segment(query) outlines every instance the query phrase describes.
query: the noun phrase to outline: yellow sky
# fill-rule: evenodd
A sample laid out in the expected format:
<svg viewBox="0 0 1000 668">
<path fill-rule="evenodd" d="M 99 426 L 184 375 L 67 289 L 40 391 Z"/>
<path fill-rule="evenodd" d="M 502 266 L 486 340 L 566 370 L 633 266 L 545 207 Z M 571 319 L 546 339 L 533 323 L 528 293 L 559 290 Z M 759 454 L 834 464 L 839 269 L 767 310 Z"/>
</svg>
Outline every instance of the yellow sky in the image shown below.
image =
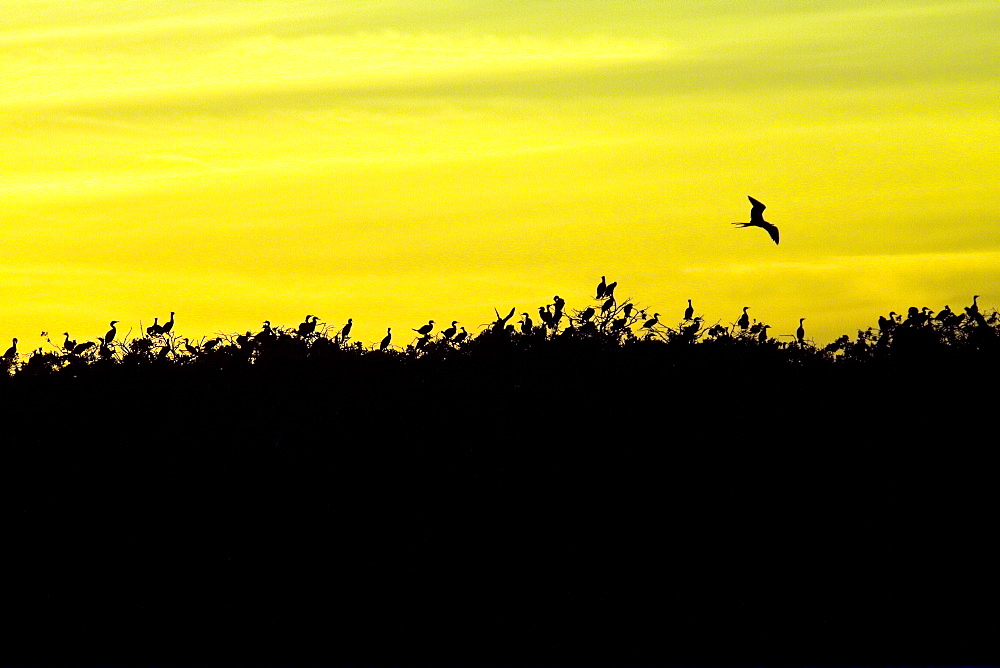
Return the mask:
<svg viewBox="0 0 1000 668">
<path fill-rule="evenodd" d="M 745 305 L 777 335 L 793 333 L 800 316 L 817 344 L 874 324 L 877 314 L 917 306 L 961 308 L 977 293 L 984 308 L 1000 307 L 1000 5 L 995 1 L 718 0 L 705 2 L 542 0 L 502 3 L 467 0 L 223 0 L 138 2 L 22 0 L 6 8 L 0 31 L 0 220 L 5 258 L 0 266 L 0 341 L 17 336 L 22 352 L 43 344 L 39 331 L 69 332 L 80 341 L 103 334 L 112 318 L 134 328 L 177 310 L 177 330 L 191 337 L 258 328 L 264 319 L 293 327 L 309 312 L 338 328 L 352 316 L 359 340 L 376 343 L 390 326 L 404 345 L 411 327 L 458 320 L 473 332 L 498 310 L 534 311 L 558 293 L 579 309 L 603 274 L 669 325 L 679 320 L 689 297 L 708 322 L 733 323 Z M 737 230 L 729 223 L 749 219 L 748 194 L 762 200 L 783 235 L 778 247 L 759 229 Z"/>
</svg>

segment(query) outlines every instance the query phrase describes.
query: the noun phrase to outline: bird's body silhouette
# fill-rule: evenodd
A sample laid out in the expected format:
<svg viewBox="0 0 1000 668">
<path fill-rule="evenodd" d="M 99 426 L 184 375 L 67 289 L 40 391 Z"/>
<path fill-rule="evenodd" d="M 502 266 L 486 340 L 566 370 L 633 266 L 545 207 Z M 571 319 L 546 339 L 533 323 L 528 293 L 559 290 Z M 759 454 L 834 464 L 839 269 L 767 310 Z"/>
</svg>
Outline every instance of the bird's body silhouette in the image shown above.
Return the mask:
<svg viewBox="0 0 1000 668">
<path fill-rule="evenodd" d="M 112 343 L 116 335 L 117 330 L 115 326 L 120 321 L 111 321 L 110 326 L 110 330 L 105 334 L 104 341 L 105 345 Z"/>
<path fill-rule="evenodd" d="M 76 341 L 70 340 L 68 332 L 64 333 L 66 338 L 64 342 L 63 347 L 67 352 L 72 352 L 76 346 Z"/>
<path fill-rule="evenodd" d="M 613 298 L 615 290 L 617 285 L 617 281 L 607 284 L 604 293 L 604 298 Z"/>
<path fill-rule="evenodd" d="M 779 232 L 777 227 L 763 219 L 763 212 L 766 206 L 752 197 L 747 196 L 752 204 L 750 222 L 738 222 L 732 224 L 742 227 L 754 226 L 762 228 L 767 231 L 773 241 L 778 245 L 779 239 Z"/>
<path fill-rule="evenodd" d="M 380 344 L 380 350 L 385 350 L 389 346 L 391 339 L 391 328 L 387 328 L 387 334 L 382 340 Z"/>
<path fill-rule="evenodd" d="M 688 306 L 685 310 L 684 315 L 684 321 L 688 321 L 692 319 L 694 314 L 694 310 L 691 299 L 688 299 Z"/>
<path fill-rule="evenodd" d="M 796 336 L 797 340 L 801 345 L 804 341 L 805 337 L 805 332 L 804 328 L 802 324 L 805 318 L 800 318 L 800 322 L 799 326 L 796 331 Z"/>
<path fill-rule="evenodd" d="M 457 321 L 452 321 L 450 326 L 441 332 L 441 335 L 446 339 L 451 339 L 457 332 Z"/>
<path fill-rule="evenodd" d="M 12 345 L 4 354 L 2 359 L 9 362 L 15 358 L 17 354 L 17 347 L 18 339 L 13 337 L 12 341 Z"/>
<path fill-rule="evenodd" d="M 75 355 L 79 355 L 88 350 L 96 345 L 94 342 L 85 342 L 79 344 L 75 346 L 71 352 Z"/>
<path fill-rule="evenodd" d="M 654 327 L 658 323 L 659 313 L 654 313 L 654 317 L 646 321 L 642 326 L 643 329 L 650 329 Z"/>
<path fill-rule="evenodd" d="M 424 336 L 428 335 L 433 328 L 434 322 L 433 320 L 429 320 L 427 324 L 412 330 Z"/>
<path fill-rule="evenodd" d="M 460 343 L 466 339 L 468 335 L 468 333 L 464 327 L 460 327 L 461 331 L 456 334 L 452 340 L 456 344 Z"/>
<path fill-rule="evenodd" d="M 606 277 L 602 276 L 600 283 L 597 285 L 596 292 L 595 300 L 599 300 L 604 298 L 606 290 Z"/>
<path fill-rule="evenodd" d="M 743 307 L 743 312 L 739 319 L 738 318 L 737 324 L 742 330 L 746 330 L 749 326 L 749 317 L 747 313 L 748 307 Z"/>
<path fill-rule="evenodd" d="M 521 313 L 524 318 L 521 324 L 521 328 L 522 334 L 528 335 L 532 332 L 533 322 L 530 317 L 528 313 Z"/>
<path fill-rule="evenodd" d="M 349 318 L 347 323 L 344 326 L 341 331 L 341 340 L 344 341 L 349 337 L 353 324 L 352 318 Z"/>
<path fill-rule="evenodd" d="M 170 319 L 166 322 L 160 327 L 161 333 L 165 334 L 169 333 L 174 325 L 175 319 L 174 321 L 175 312 L 170 312 Z"/>
<path fill-rule="evenodd" d="M 146 329 L 148 335 L 152 336 L 161 334 L 162 330 L 161 326 L 158 323 L 158 318 L 154 316 L 154 323 Z"/>
</svg>

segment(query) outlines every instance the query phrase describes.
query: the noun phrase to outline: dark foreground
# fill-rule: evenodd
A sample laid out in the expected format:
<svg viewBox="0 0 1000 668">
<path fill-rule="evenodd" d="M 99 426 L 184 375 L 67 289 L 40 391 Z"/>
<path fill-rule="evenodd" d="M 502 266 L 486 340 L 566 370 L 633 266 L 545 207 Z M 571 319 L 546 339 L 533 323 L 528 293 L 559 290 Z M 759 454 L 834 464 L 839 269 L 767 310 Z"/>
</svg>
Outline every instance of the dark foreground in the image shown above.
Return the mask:
<svg viewBox="0 0 1000 668">
<path fill-rule="evenodd" d="M 498 346 L 490 355 L 417 364 L 389 356 L 332 356 L 323 363 L 219 364 L 216 372 L 155 364 L 7 383 L 3 400 L 2 494 L 3 662 L 174 663 L 637 664 L 742 662 L 994 662 L 997 658 L 995 359 L 991 356 L 863 366 L 789 365 L 764 357 L 666 357 L 653 345 L 604 350 L 568 347 L 536 356 Z"/>
</svg>

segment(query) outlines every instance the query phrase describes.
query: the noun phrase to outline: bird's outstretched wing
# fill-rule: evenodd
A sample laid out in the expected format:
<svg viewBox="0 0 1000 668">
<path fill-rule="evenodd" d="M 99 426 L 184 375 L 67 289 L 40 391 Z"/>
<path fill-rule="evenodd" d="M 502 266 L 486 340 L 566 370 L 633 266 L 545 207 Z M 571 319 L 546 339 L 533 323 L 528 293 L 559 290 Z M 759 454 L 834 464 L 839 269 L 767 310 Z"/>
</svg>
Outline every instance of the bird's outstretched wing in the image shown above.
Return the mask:
<svg viewBox="0 0 1000 668">
<path fill-rule="evenodd" d="M 766 208 L 764 204 L 753 198 L 748 196 L 748 198 L 752 205 L 751 214 L 750 218 L 752 223 L 757 224 L 763 222 L 763 212 Z"/>
<path fill-rule="evenodd" d="M 779 230 L 775 225 L 768 223 L 762 221 L 760 226 L 766 230 L 776 245 L 779 243 Z"/>
</svg>

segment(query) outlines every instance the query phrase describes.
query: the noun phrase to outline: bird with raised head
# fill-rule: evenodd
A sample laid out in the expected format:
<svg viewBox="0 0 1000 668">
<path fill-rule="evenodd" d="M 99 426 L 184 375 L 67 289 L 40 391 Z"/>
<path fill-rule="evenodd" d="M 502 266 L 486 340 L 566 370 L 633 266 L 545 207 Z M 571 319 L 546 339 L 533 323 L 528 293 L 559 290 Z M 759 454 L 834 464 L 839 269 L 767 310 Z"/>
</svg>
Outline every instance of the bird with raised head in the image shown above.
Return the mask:
<svg viewBox="0 0 1000 668">
<path fill-rule="evenodd" d="M 804 328 L 802 324 L 806 318 L 800 318 L 800 322 L 799 326 L 796 331 L 796 338 L 799 343 L 800 344 L 804 343 L 805 336 L 805 332 Z"/>
<path fill-rule="evenodd" d="M 688 299 L 688 306 L 685 310 L 684 315 L 684 321 L 688 321 L 692 319 L 694 314 L 694 310 L 691 299 Z"/>
<path fill-rule="evenodd" d="M 745 331 L 749 326 L 749 317 L 747 311 L 749 307 L 743 307 L 743 312 L 739 319 L 738 318 L 737 324 L 741 329 Z"/>
<path fill-rule="evenodd" d="M 105 334 L 104 341 L 105 345 L 112 343 L 115 338 L 117 330 L 116 329 L 116 324 L 120 321 L 110 321 L 110 330 Z"/>
<path fill-rule="evenodd" d="M 412 330 L 424 336 L 428 335 L 433 328 L 434 322 L 433 320 L 429 320 L 427 324 Z"/>
<path fill-rule="evenodd" d="M 384 350 L 390 345 L 391 337 L 391 328 L 387 328 L 387 335 L 381 340 L 379 350 Z"/>
</svg>

